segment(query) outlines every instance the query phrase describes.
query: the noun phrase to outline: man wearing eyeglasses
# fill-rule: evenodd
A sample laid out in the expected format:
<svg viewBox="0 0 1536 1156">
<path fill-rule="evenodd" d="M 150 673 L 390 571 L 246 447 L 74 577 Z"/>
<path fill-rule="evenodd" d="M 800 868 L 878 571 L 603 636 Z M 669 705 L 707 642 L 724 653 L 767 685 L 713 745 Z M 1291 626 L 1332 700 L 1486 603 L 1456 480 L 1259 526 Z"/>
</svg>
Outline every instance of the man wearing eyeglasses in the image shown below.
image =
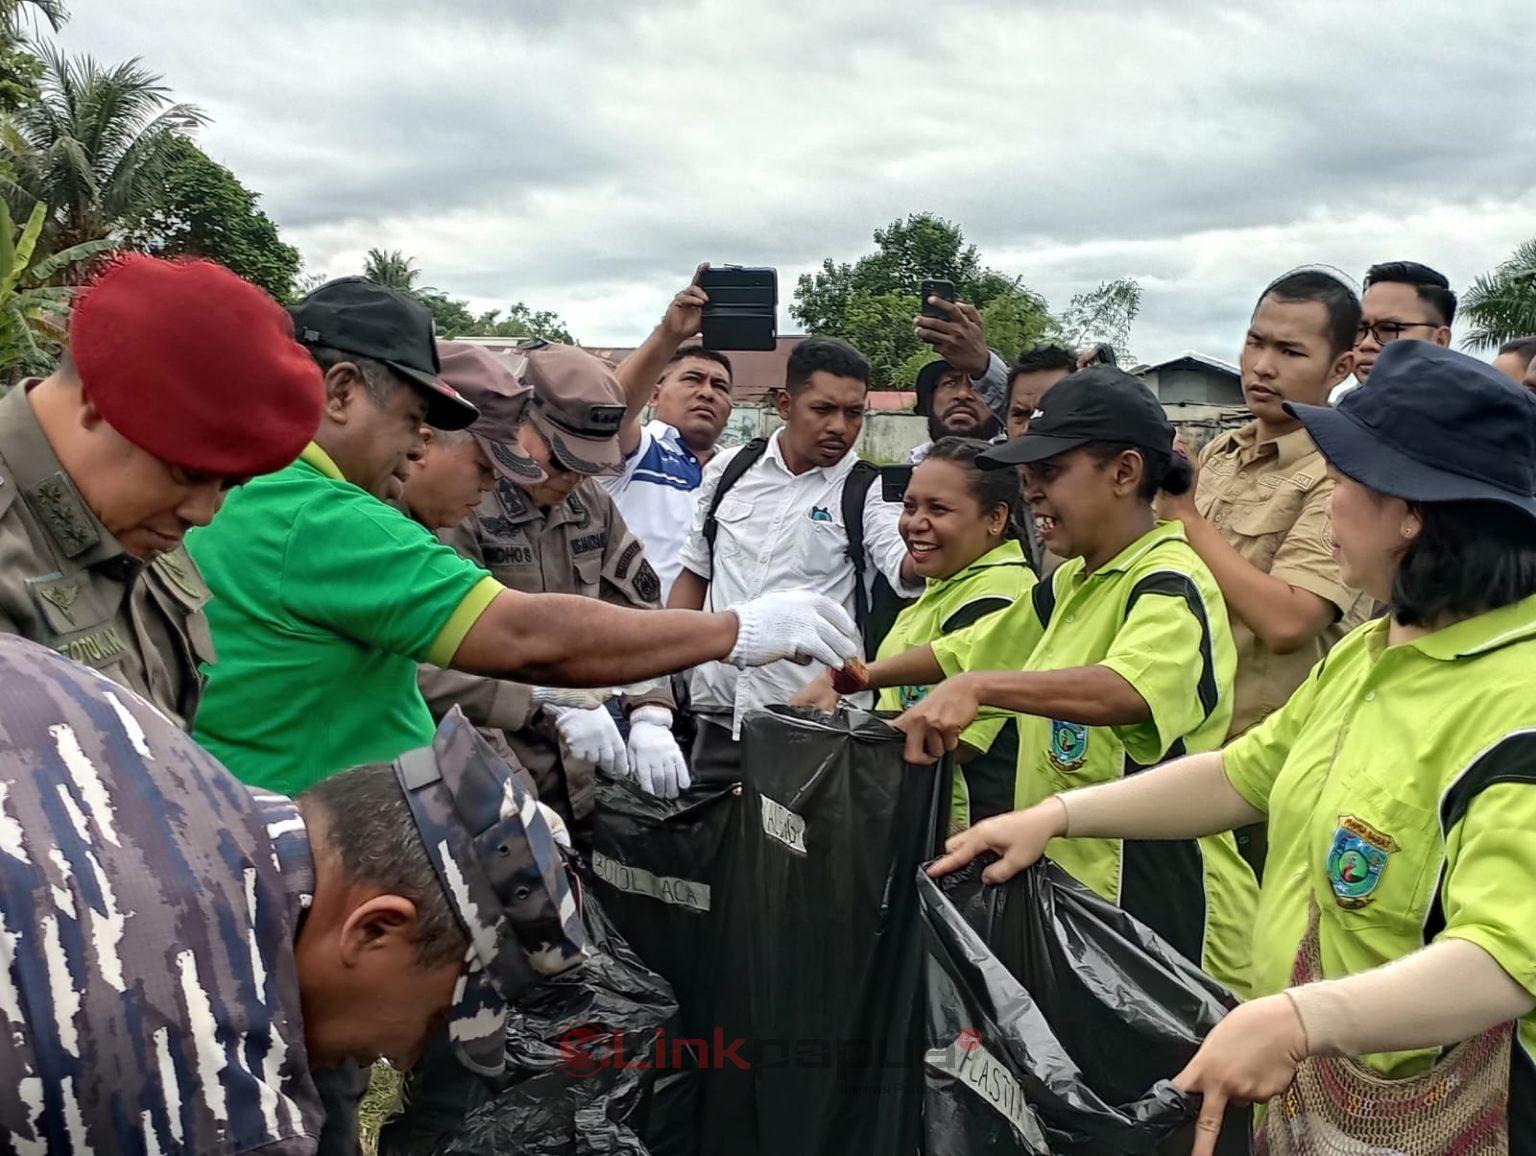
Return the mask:
<svg viewBox="0 0 1536 1156">
<path fill-rule="evenodd" d="M 1447 278 L 1438 271 L 1417 262 L 1401 261 L 1374 264 L 1366 274 L 1362 299 L 1362 318 L 1356 338 L 1354 376 L 1362 384 L 1367 381 L 1376 358 L 1386 344 L 1404 337 L 1449 347 L 1457 300 Z"/>
</svg>

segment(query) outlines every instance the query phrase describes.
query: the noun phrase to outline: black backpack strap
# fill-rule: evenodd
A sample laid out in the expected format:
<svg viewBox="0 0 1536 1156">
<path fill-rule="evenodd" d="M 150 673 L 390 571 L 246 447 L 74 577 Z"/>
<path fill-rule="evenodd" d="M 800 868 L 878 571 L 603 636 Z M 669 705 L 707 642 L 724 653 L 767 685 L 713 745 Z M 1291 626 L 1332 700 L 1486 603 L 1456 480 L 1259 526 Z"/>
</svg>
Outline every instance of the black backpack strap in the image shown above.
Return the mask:
<svg viewBox="0 0 1536 1156">
<path fill-rule="evenodd" d="M 879 476 L 879 468 L 872 463 L 860 459 L 855 462 L 845 480 L 842 491 L 841 509 L 848 546 L 848 556 L 853 568 L 855 583 L 855 621 L 862 635 L 866 633 L 870 617 L 870 598 L 865 582 L 866 564 L 863 520 L 868 492 Z"/>
<path fill-rule="evenodd" d="M 728 491 L 766 452 L 767 438 L 756 438 L 746 443 L 742 448 L 725 466 L 712 496 L 703 527 L 703 535 L 712 552 L 718 531 L 717 511 L 721 501 Z"/>
</svg>

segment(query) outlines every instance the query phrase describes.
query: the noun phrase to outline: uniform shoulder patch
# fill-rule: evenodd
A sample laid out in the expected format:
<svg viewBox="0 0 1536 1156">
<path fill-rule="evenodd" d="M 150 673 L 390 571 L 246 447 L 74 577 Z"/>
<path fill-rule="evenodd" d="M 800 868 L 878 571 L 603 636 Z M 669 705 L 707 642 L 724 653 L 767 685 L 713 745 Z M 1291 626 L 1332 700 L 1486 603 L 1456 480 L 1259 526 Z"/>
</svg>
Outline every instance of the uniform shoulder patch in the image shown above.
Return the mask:
<svg viewBox="0 0 1536 1156">
<path fill-rule="evenodd" d="M 62 471 L 58 471 L 39 482 L 28 494 L 28 500 L 45 526 L 62 548 L 67 557 L 74 558 L 88 550 L 100 540 L 96 522 L 87 511 L 75 488 Z"/>
<path fill-rule="evenodd" d="M 615 578 L 620 581 L 624 580 L 627 576 L 631 565 L 641 552 L 643 548 L 639 541 L 631 541 L 621 553 L 615 567 Z"/>
<path fill-rule="evenodd" d="M 642 558 L 633 580 L 632 584 L 637 594 L 648 602 L 655 602 L 659 600 L 661 590 L 659 578 L 648 560 Z"/>
</svg>

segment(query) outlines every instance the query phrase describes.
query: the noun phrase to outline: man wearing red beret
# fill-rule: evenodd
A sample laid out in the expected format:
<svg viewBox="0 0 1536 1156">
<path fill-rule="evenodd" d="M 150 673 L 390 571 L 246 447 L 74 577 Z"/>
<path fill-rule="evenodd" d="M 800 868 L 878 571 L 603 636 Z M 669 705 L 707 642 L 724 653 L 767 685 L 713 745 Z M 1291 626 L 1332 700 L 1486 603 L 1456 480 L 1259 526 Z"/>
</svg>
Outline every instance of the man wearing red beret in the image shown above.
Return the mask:
<svg viewBox="0 0 1536 1156">
<path fill-rule="evenodd" d="M 138 693 L 188 729 L 203 691 L 199 666 L 215 658 L 203 609 L 210 592 L 180 543 L 189 528 L 208 524 L 232 486 L 290 464 L 312 436 L 321 418 L 321 374 L 294 336 L 290 316 L 261 290 L 211 262 L 174 263 L 137 255 L 114 262 L 76 299 L 68 351 L 50 377 L 25 381 L 0 399 L 0 631 L 43 643 Z"/>
</svg>

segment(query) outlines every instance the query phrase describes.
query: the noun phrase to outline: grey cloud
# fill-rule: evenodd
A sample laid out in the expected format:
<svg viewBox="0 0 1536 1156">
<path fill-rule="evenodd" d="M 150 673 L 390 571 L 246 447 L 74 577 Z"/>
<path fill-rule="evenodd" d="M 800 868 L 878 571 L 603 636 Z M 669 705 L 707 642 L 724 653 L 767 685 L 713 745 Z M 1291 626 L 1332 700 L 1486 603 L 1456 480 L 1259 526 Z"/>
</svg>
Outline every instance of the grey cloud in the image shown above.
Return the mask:
<svg viewBox="0 0 1536 1156">
<path fill-rule="evenodd" d="M 957 220 L 992 263 L 1022 273 L 1060 305 L 1075 290 L 1124 273 L 1146 277 L 1145 345 L 1212 340 L 1244 320 L 1254 279 L 1279 260 L 1360 263 L 1381 243 L 1474 274 L 1536 230 L 1536 132 L 1528 67 L 1506 39 L 1523 14 L 1519 0 L 1494 0 L 1451 18 L 1428 0 L 1369 10 L 1303 0 L 1238 9 L 1214 0 L 1169 4 L 909 0 L 808 0 L 764 6 L 693 0 L 615 5 L 597 0 L 465 0 L 450 7 L 384 0 L 356 6 L 210 0 L 193 13 L 169 0 L 78 6 L 62 42 L 111 59 L 141 53 L 182 96 L 203 102 L 216 117 L 204 141 L 254 188 L 315 269 L 351 272 L 371 244 L 412 252 L 430 284 L 485 302 L 527 301 L 564 310 L 579 334 L 604 342 L 636 337 L 698 258 L 778 264 L 786 304 L 796 271 L 866 252 L 874 226 L 928 208 Z M 1212 278 L 1224 255 L 1236 275 Z"/>
</svg>

